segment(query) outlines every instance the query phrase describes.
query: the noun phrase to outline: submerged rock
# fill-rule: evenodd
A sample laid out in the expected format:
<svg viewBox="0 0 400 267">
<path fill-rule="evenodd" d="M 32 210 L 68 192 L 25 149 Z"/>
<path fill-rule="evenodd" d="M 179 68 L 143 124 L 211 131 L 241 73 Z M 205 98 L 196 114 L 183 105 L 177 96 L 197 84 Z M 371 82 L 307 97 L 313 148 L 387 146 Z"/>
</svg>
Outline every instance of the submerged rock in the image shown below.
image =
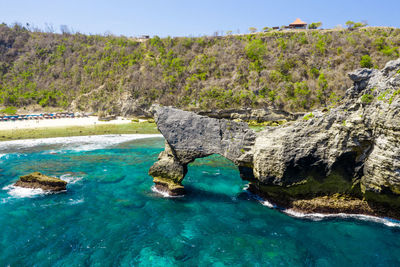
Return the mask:
<svg viewBox="0 0 400 267">
<path fill-rule="evenodd" d="M 67 182 L 64 181 L 58 178 L 46 176 L 38 172 L 36 172 L 23 176 L 21 176 L 19 180 L 13 185 L 26 188 L 32 188 L 34 189 L 39 188 L 45 190 L 55 191 L 59 191 L 66 190 L 66 188 Z"/>
</svg>

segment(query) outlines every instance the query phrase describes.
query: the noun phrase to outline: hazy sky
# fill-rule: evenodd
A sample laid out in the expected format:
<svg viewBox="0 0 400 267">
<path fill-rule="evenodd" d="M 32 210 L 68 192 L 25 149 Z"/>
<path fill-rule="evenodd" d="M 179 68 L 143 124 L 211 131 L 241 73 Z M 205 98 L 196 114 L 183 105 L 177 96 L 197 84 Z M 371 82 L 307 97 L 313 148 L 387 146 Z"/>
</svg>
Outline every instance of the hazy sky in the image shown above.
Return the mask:
<svg viewBox="0 0 400 267">
<path fill-rule="evenodd" d="M 189 36 L 210 35 L 217 31 L 223 31 L 232 30 L 235 34 L 239 29 L 241 33 L 247 32 L 249 27 L 255 27 L 260 29 L 265 26 L 276 26 L 287 25 L 298 17 L 307 22 L 323 21 L 323 28 L 332 28 L 339 24 L 344 25 L 347 20 L 360 21 L 366 20 L 371 26 L 391 26 L 400 27 L 400 0 L 310 0 L 306 1 L 278 0 L 273 1 L 263 0 L 200 0 L 196 1 L 184 0 L 149 0 L 145 1 L 129 0 L 70 0 L 66 1 L 48 0 L 0 0 L 0 21 L 9 24 L 16 22 L 27 23 L 27 22 L 43 29 L 46 23 L 52 24 L 58 32 L 61 25 L 67 25 L 77 31 L 84 33 L 101 33 L 110 32 L 117 35 L 135 36 L 144 34 L 164 36 Z"/>
</svg>

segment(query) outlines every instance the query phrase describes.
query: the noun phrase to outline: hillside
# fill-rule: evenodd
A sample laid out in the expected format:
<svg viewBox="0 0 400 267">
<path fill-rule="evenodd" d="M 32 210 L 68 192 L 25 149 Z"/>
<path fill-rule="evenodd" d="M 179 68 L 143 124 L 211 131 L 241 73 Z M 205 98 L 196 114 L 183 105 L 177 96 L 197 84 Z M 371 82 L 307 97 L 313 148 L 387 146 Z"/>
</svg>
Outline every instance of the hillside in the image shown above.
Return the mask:
<svg viewBox="0 0 400 267">
<path fill-rule="evenodd" d="M 318 107 L 335 105 L 351 83 L 345 73 L 361 66 L 380 68 L 388 61 L 400 57 L 400 28 L 367 27 L 356 30 L 319 30 L 272 32 L 247 35 L 235 35 L 220 37 L 176 38 L 152 38 L 144 42 L 124 37 L 75 34 L 60 34 L 32 32 L 18 25 L 12 27 L 2 24 L 0 28 L 0 106 L 33 109 L 45 109 L 76 110 L 124 114 L 139 114 L 153 103 L 176 106 L 183 109 L 194 110 L 215 108 L 219 109 L 245 107 L 282 109 L 288 111 L 307 111 Z"/>
</svg>

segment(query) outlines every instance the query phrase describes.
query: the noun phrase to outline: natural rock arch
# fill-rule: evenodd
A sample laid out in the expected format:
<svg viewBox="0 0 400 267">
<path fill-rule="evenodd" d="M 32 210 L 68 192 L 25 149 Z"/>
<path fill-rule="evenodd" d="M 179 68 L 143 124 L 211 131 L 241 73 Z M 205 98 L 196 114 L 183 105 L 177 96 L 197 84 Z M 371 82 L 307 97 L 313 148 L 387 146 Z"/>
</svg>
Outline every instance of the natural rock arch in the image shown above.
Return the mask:
<svg viewBox="0 0 400 267">
<path fill-rule="evenodd" d="M 163 121 L 157 125 L 160 131 L 166 139 L 164 151 L 160 153 L 158 160 L 149 170 L 149 174 L 154 177 L 154 182 L 157 189 L 167 191 L 173 195 L 184 194 L 184 189 L 181 183 L 187 172 L 187 166 L 196 159 L 206 157 L 214 154 L 218 154 L 232 161 L 238 168 L 242 179 L 253 179 L 252 167 L 253 155 L 252 150 L 255 140 L 255 133 L 250 129 L 246 123 L 242 123 L 226 120 L 215 119 L 168 107 L 156 107 L 156 121 Z"/>
</svg>

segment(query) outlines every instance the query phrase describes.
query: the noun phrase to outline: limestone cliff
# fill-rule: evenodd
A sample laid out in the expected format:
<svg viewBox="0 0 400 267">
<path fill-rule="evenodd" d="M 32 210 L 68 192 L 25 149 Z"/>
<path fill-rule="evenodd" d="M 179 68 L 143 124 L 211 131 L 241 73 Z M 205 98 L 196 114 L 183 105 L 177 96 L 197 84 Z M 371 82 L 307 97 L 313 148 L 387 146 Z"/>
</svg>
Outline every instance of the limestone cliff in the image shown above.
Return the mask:
<svg viewBox="0 0 400 267">
<path fill-rule="evenodd" d="M 221 120 L 198 115 L 194 113 L 167 107 L 156 107 L 155 119 L 159 130 L 166 139 L 165 151 L 160 154 L 159 159 L 150 169 L 150 175 L 154 176 L 154 181 L 157 187 L 166 189 L 175 195 L 184 192 L 181 183 L 187 171 L 187 164 L 193 161 L 197 158 L 205 157 L 214 154 L 219 154 L 233 161 L 245 173 L 249 166 L 253 160 L 253 154 L 252 150 L 255 142 L 255 133 L 250 129 L 246 123 L 240 123 L 223 119 Z"/>
<path fill-rule="evenodd" d="M 258 133 L 253 132 L 246 124 L 222 119 L 215 119 L 167 107 L 158 107 L 155 112 L 157 125 L 166 140 L 166 150 L 160 154 L 159 160 L 150 170 L 157 186 L 178 193 L 183 193 L 182 181 L 187 170 L 187 164 L 198 158 L 214 154 L 219 154 L 233 161 L 239 168 L 242 178 L 250 181 L 250 189 L 281 205 L 304 210 L 312 206 L 312 211 L 331 212 L 357 212 L 399 217 L 400 196 L 400 60 L 388 62 L 383 70 L 360 69 L 348 74 L 354 84 L 346 93 L 341 105 L 332 108 L 326 112 L 315 111 L 296 121 L 277 127 L 269 127 Z"/>
</svg>

